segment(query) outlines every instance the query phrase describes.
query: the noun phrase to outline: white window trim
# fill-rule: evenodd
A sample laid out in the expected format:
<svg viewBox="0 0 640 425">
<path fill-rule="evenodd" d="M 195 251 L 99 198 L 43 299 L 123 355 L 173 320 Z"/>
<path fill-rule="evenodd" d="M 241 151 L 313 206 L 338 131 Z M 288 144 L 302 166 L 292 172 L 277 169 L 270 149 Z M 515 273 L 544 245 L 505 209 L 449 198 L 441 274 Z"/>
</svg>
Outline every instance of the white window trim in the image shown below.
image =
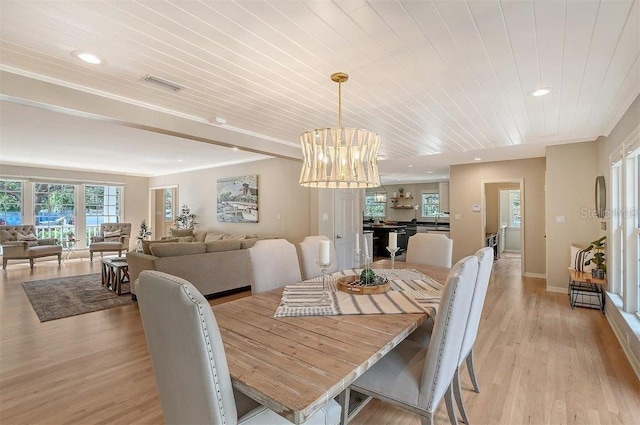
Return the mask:
<svg viewBox="0 0 640 425">
<path fill-rule="evenodd" d="M 611 194 L 610 199 L 611 208 L 608 212 L 611 216 L 607 254 L 609 259 L 611 292 L 621 294 L 622 300 L 622 310 L 627 313 L 633 313 L 640 318 L 640 288 L 638 282 L 640 275 L 638 259 L 640 254 L 638 248 L 640 233 L 638 226 L 638 205 L 640 201 L 638 197 L 639 174 L 637 158 L 640 154 L 640 126 L 621 145 L 610 157 Z M 618 247 L 622 246 L 622 254 Z"/>
</svg>

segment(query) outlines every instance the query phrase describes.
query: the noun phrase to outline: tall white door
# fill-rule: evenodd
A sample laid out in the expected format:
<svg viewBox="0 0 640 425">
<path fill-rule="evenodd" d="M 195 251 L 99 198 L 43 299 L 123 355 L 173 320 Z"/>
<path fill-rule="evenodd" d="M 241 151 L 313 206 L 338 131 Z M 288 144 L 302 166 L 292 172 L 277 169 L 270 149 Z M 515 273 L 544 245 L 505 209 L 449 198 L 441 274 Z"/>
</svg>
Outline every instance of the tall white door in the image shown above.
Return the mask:
<svg viewBox="0 0 640 425">
<path fill-rule="evenodd" d="M 339 270 L 356 267 L 354 252 L 355 246 L 355 235 L 362 232 L 362 217 L 360 203 L 360 199 L 361 191 L 356 189 L 336 189 L 334 196 L 334 212 L 335 216 L 334 227 L 336 254 Z"/>
</svg>

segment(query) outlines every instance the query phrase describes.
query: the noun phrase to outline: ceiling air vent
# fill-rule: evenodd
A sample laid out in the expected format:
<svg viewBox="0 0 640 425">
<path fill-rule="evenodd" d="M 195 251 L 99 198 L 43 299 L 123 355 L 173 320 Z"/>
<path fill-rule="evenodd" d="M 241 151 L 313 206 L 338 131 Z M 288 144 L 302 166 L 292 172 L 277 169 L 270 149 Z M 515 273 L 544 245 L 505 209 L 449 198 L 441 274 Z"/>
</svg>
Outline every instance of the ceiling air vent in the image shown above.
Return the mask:
<svg viewBox="0 0 640 425">
<path fill-rule="evenodd" d="M 164 88 L 170 89 L 176 92 L 183 90 L 185 87 L 181 86 L 177 84 L 163 79 L 150 74 L 149 74 L 142 78 L 146 82 L 160 86 Z"/>
</svg>

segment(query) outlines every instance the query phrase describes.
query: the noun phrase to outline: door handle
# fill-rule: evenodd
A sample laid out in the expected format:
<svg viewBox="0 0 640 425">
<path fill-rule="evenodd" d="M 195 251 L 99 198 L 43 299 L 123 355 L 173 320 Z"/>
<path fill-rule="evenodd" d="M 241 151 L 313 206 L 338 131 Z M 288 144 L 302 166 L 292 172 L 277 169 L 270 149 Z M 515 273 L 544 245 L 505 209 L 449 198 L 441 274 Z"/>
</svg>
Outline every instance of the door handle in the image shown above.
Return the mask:
<svg viewBox="0 0 640 425">
<path fill-rule="evenodd" d="M 339 235 L 336 235 L 337 240 L 338 239 L 342 239 L 343 237 Z"/>
</svg>

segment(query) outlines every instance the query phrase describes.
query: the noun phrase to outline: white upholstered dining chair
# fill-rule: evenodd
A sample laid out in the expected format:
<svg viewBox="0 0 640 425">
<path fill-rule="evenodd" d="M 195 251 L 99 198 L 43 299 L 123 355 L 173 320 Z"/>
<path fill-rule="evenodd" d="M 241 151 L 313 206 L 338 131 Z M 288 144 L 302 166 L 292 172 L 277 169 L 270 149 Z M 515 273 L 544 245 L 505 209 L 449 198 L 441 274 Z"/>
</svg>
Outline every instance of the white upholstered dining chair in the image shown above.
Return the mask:
<svg viewBox="0 0 640 425">
<path fill-rule="evenodd" d="M 435 411 L 444 397 L 451 424 L 457 424 L 452 395 L 452 382 L 457 366 L 478 271 L 478 261 L 474 255 L 458 261 L 449 274 L 434 325 L 429 347 L 425 347 L 415 342 L 407 340 L 403 341 L 354 382 L 350 388 L 373 397 L 399 406 L 419 414 L 423 425 L 433 424 Z"/>
<path fill-rule="evenodd" d="M 418 233 L 409 238 L 406 257 L 406 262 L 418 264 L 445 267 L 450 268 L 452 263 L 453 245 L 453 240 L 442 234 Z"/>
<path fill-rule="evenodd" d="M 319 242 L 322 240 L 330 240 L 326 235 L 318 235 L 316 236 L 306 236 L 303 241 L 298 244 L 301 263 L 303 272 L 303 276 L 305 280 L 314 278 L 322 275 L 322 268 L 316 264 L 319 252 Z M 334 242 L 331 240 L 331 256 L 332 264 L 327 269 L 327 273 L 338 272 L 338 265 L 336 259 Z"/>
<path fill-rule="evenodd" d="M 251 286 L 253 294 L 269 291 L 292 283 L 301 282 L 301 275 L 297 252 L 294 245 L 284 239 L 267 239 L 257 241 L 253 247 L 249 248 L 249 259 L 251 275 Z"/>
<path fill-rule="evenodd" d="M 459 372 L 461 365 L 466 361 L 467 367 L 475 392 L 480 392 L 473 362 L 473 347 L 476 341 L 482 312 L 487 292 L 494 259 L 494 252 L 492 247 L 486 247 L 477 251 L 475 255 L 478 259 L 479 268 L 465 332 L 457 368 L 454 377 L 454 383 L 453 387 L 455 398 L 463 420 L 465 423 L 469 424 L 468 416 L 462 400 Z"/>
<path fill-rule="evenodd" d="M 137 290 L 138 302 L 151 357 L 158 390 L 166 423 L 171 424 L 290 425 L 289 421 L 263 406 L 258 406 L 239 418 L 237 399 L 241 393 L 234 394 L 221 335 L 213 312 L 208 302 L 193 285 L 183 279 L 156 271 L 145 271 L 140 274 Z M 340 419 L 341 409 L 338 403 L 331 400 L 304 423 L 311 425 L 337 425 Z"/>
</svg>

